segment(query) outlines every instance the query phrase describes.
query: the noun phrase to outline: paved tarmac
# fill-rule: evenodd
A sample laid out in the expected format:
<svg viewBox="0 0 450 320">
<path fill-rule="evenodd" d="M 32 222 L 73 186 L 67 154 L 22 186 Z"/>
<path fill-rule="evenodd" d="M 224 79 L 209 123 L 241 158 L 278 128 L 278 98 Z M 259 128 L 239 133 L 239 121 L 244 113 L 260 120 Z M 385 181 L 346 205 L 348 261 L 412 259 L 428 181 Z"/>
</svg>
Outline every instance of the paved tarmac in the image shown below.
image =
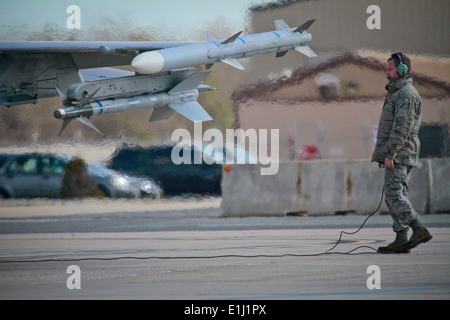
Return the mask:
<svg viewBox="0 0 450 320">
<path fill-rule="evenodd" d="M 366 216 L 281 217 L 220 218 L 220 198 L 209 199 L 139 202 L 110 201 L 105 203 L 87 201 L 68 203 L 51 201 L 3 204 L 0 213 L 0 299 L 119 299 L 210 300 L 221 299 L 242 301 L 254 300 L 341 299 L 450 299 L 450 214 L 426 215 L 421 217 L 435 238 L 416 248 L 410 254 L 388 255 L 377 254 L 372 248 L 389 243 L 394 237 L 389 216 L 374 215 L 361 231 L 353 235 L 344 235 L 341 243 L 328 254 L 323 254 L 335 244 L 341 230 L 356 231 Z M 68 266 L 77 266 L 80 272 L 68 273 Z M 80 289 L 67 288 L 79 282 Z"/>
</svg>

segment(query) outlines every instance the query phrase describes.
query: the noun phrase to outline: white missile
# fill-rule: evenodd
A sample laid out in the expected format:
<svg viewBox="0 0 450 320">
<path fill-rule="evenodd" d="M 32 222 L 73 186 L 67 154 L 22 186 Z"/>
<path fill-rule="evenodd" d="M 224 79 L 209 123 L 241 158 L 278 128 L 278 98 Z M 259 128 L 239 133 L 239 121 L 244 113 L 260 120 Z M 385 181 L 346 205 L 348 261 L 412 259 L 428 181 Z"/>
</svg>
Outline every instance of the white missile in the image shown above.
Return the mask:
<svg viewBox="0 0 450 320">
<path fill-rule="evenodd" d="M 242 70 L 243 66 L 235 59 L 276 52 L 276 57 L 282 57 L 290 50 L 294 49 L 309 57 L 315 57 L 316 55 L 312 49 L 305 44 L 312 40 L 311 34 L 306 32 L 315 20 L 309 20 L 302 25 L 296 28 L 291 28 L 282 20 L 275 20 L 276 31 L 267 32 L 240 37 L 241 31 L 227 39 L 218 41 L 208 32 L 206 36 L 207 41 L 203 42 L 179 46 L 171 48 L 145 52 L 138 55 L 134 58 L 131 64 L 136 71 L 143 74 L 152 74 L 191 66 L 202 65 L 206 65 L 209 69 L 215 62 L 223 62 Z"/>
<path fill-rule="evenodd" d="M 103 134 L 89 121 L 89 117 L 152 108 L 153 111 L 149 121 L 156 121 L 168 119 L 174 112 L 178 112 L 185 117 L 194 122 L 201 121 L 211 121 L 211 117 L 198 102 L 199 90 L 213 90 L 208 86 L 202 85 L 203 81 L 211 71 L 203 71 L 201 72 L 188 73 L 189 76 L 167 91 L 142 94 L 130 97 L 109 99 L 98 101 L 92 100 L 101 87 L 100 87 L 89 96 L 78 103 L 74 105 L 68 100 L 66 95 L 57 90 L 62 100 L 64 107 L 55 110 L 54 117 L 58 119 L 64 120 L 63 125 L 59 134 L 61 134 L 72 120 L 77 120 L 101 134 Z"/>
</svg>

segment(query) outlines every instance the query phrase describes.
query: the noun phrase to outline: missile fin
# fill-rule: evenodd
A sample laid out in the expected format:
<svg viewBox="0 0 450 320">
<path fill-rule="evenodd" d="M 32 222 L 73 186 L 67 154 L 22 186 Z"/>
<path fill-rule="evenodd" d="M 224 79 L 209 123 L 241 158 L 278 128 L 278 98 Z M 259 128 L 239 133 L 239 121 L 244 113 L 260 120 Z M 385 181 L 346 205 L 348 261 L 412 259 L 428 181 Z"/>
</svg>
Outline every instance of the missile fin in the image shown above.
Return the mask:
<svg viewBox="0 0 450 320">
<path fill-rule="evenodd" d="M 194 122 L 200 122 L 213 120 L 212 118 L 203 108 L 197 101 L 190 101 L 192 102 L 180 103 L 171 103 L 170 102 L 169 107 L 176 111 L 188 119 Z"/>
<path fill-rule="evenodd" d="M 213 34 L 208 31 L 206 31 L 205 34 L 205 38 L 207 42 L 215 41 L 217 40 Z"/>
<path fill-rule="evenodd" d="M 276 57 L 279 58 L 279 57 L 283 57 L 288 51 L 287 50 L 285 51 L 280 51 L 276 53 Z"/>
<path fill-rule="evenodd" d="M 281 30 L 290 29 L 289 25 L 282 19 L 279 19 L 274 21 L 276 29 L 277 30 Z"/>
<path fill-rule="evenodd" d="M 80 108 L 84 106 L 89 103 L 89 102 L 98 91 L 99 91 L 100 87 L 96 89 L 92 94 L 85 98 L 75 106 Z"/>
<path fill-rule="evenodd" d="M 93 123 L 86 118 L 81 116 L 75 119 L 87 126 L 94 130 L 101 135 L 103 135 L 94 125 Z"/>
<path fill-rule="evenodd" d="M 296 50 L 301 53 L 307 56 L 308 57 L 317 57 L 317 55 L 309 46 L 305 45 L 301 46 L 295 47 L 295 51 Z"/>
<path fill-rule="evenodd" d="M 240 70 L 244 70 L 245 69 L 236 59 L 232 58 L 230 58 L 221 60 L 223 62 Z"/>
<path fill-rule="evenodd" d="M 58 135 L 59 137 L 61 134 L 67 127 L 72 121 L 74 119 L 66 119 L 68 120 L 63 120 L 63 123 L 60 131 Z"/>
<path fill-rule="evenodd" d="M 197 89 L 199 92 L 212 91 L 217 90 L 217 89 L 204 84 L 200 84 Z"/>
<path fill-rule="evenodd" d="M 57 91 L 64 106 L 66 106 L 70 105 L 70 103 L 67 98 L 65 94 L 60 91 L 58 87 L 55 87 L 56 91 Z"/>
<path fill-rule="evenodd" d="M 233 42 L 237 39 L 242 32 L 243 31 L 241 31 L 237 33 L 225 40 L 221 42 L 221 44 L 225 44 Z"/>
<path fill-rule="evenodd" d="M 169 95 L 173 95 L 174 93 L 186 91 L 195 89 L 204 81 L 211 71 L 207 70 L 208 71 L 203 71 L 194 73 L 179 83 L 174 87 L 170 90 L 168 92 Z"/>
<path fill-rule="evenodd" d="M 150 117 L 149 122 L 164 120 L 168 119 L 174 112 L 175 111 L 171 108 L 167 106 L 163 107 L 154 108 Z"/>
<path fill-rule="evenodd" d="M 313 20 L 309 20 L 294 30 L 294 32 L 301 32 L 305 31 L 314 23 L 315 19 L 311 19 Z"/>
</svg>

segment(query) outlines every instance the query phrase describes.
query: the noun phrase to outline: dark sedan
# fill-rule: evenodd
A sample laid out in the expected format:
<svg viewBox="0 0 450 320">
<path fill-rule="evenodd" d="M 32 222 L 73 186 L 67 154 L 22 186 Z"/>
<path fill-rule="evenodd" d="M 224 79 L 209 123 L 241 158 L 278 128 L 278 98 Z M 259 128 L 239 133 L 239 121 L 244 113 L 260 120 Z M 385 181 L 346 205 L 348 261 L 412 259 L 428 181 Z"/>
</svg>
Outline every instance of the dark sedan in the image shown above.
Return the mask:
<svg viewBox="0 0 450 320">
<path fill-rule="evenodd" d="M 179 156 L 186 160 L 189 159 L 188 163 L 182 163 L 176 164 L 172 158 L 172 154 L 175 144 L 168 144 L 166 145 L 159 145 L 146 148 L 138 146 L 130 146 L 124 145 L 117 150 L 109 162 L 108 167 L 115 170 L 137 176 L 142 176 L 154 179 L 160 184 L 164 191 L 164 195 L 187 195 L 191 194 L 214 195 L 221 195 L 222 162 L 226 161 L 230 154 L 230 150 L 233 146 L 224 146 L 223 151 L 213 150 L 215 154 L 204 155 L 203 150 L 199 150 L 196 145 L 186 145 L 181 148 Z M 234 145 L 233 161 L 239 156 L 247 163 L 251 162 L 256 163 L 256 160 L 243 150 Z M 207 164 L 205 161 L 205 157 L 211 157 Z"/>
</svg>

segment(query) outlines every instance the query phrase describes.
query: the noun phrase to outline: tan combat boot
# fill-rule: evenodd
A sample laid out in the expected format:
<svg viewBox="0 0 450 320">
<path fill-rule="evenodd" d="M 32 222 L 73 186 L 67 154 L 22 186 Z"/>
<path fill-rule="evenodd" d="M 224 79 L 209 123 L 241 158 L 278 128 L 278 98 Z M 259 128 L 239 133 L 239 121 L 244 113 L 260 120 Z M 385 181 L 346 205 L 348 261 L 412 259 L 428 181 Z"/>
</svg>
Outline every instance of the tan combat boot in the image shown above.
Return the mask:
<svg viewBox="0 0 450 320">
<path fill-rule="evenodd" d="M 385 254 L 394 253 L 408 253 L 411 251 L 408 249 L 404 249 L 402 246 L 406 244 L 408 241 L 407 235 L 407 231 L 408 229 L 406 228 L 401 231 L 397 232 L 396 233 L 396 238 L 393 242 L 388 245 L 383 247 L 379 247 L 377 252 L 380 253 L 387 253 Z"/>
<path fill-rule="evenodd" d="M 413 231 L 413 233 L 411 237 L 406 243 L 401 246 L 402 249 L 410 250 L 410 249 L 414 248 L 420 244 L 425 243 L 429 241 L 433 238 L 429 231 L 423 225 L 419 219 L 417 218 L 410 225 Z"/>
</svg>

